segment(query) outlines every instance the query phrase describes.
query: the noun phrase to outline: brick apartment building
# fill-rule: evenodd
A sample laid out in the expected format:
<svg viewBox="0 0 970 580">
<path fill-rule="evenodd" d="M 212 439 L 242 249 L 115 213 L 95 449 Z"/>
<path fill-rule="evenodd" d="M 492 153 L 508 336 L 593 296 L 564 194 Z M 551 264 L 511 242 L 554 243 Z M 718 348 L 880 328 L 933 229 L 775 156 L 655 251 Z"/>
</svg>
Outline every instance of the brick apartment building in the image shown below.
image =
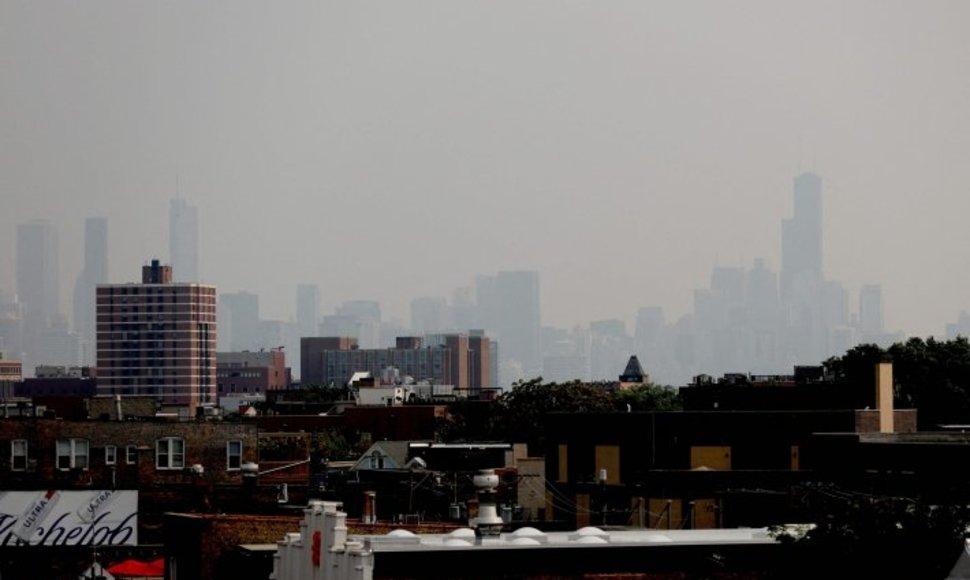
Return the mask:
<svg viewBox="0 0 970 580">
<path fill-rule="evenodd" d="M 97 290 L 97 363 L 98 393 L 104 395 L 153 395 L 164 406 L 189 416 L 195 415 L 199 406 L 215 405 L 216 399 L 216 291 L 215 286 L 193 283 L 173 283 L 171 268 L 153 260 L 151 264 L 143 266 L 142 284 L 98 285 Z"/>
<path fill-rule="evenodd" d="M 345 384 L 355 372 L 369 372 L 376 376 L 389 366 L 398 369 L 401 375 L 406 375 L 420 381 L 425 380 L 437 384 L 450 384 L 474 397 L 493 384 L 490 339 L 483 335 L 449 334 L 441 336 L 433 345 L 426 346 L 422 337 L 397 337 L 395 348 L 377 349 L 358 349 L 356 339 L 348 337 L 301 337 L 301 353 L 302 383 L 307 384 Z"/>
<path fill-rule="evenodd" d="M 836 389 L 822 382 L 754 382 L 696 385 L 682 389 L 684 412 L 572 413 L 551 414 L 546 417 L 545 467 L 546 517 L 578 525 L 629 524 L 665 528 L 704 528 L 771 525 L 798 520 L 796 489 L 807 484 L 840 485 L 872 494 L 932 496 L 953 481 L 946 470 L 970 460 L 970 437 L 965 433 L 917 433 L 917 409 L 894 409 L 892 402 L 892 367 L 888 362 L 877 365 L 875 390 L 863 385 Z"/>
<path fill-rule="evenodd" d="M 216 363 L 217 395 L 221 398 L 225 396 L 263 394 L 287 390 L 291 382 L 291 371 L 286 365 L 284 352 L 275 349 L 270 351 L 256 352 L 216 352 Z"/>
</svg>

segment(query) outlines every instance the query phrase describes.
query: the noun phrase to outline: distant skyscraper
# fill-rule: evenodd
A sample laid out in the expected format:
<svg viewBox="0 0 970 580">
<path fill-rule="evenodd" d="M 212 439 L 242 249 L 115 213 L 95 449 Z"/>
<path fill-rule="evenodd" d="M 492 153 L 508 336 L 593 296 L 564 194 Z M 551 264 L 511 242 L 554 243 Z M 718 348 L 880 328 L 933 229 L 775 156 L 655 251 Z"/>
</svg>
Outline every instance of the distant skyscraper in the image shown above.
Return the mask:
<svg viewBox="0 0 970 580">
<path fill-rule="evenodd" d="M 296 320 L 298 331 L 300 337 L 306 336 L 309 337 L 316 336 L 318 328 L 320 313 L 320 296 L 319 287 L 314 284 L 298 284 L 296 292 Z"/>
<path fill-rule="evenodd" d="M 447 305 L 446 300 L 442 297 L 420 297 L 412 300 L 410 305 L 411 319 L 411 329 L 415 334 L 436 333 L 443 331 L 447 325 Z"/>
<path fill-rule="evenodd" d="M 848 324 L 849 317 L 848 312 L 848 294 L 841 282 L 837 281 L 826 281 L 823 286 L 824 298 L 823 302 L 824 312 L 824 323 L 827 328 L 845 326 Z"/>
<path fill-rule="evenodd" d="M 153 395 L 160 403 L 177 407 L 193 417 L 198 406 L 216 403 L 216 290 L 214 286 L 191 283 L 172 283 L 172 269 L 155 261 L 143 268 L 141 284 L 98 285 L 97 290 L 97 361 L 98 393 L 104 395 Z"/>
<path fill-rule="evenodd" d="M 500 355 L 503 361 L 513 360 L 518 362 L 526 376 L 536 376 L 540 373 L 539 332 L 541 322 L 539 296 L 539 282 L 538 273 L 534 271 L 499 272 L 496 276 L 482 276 L 477 279 L 477 293 L 485 329 L 493 330 L 500 346 Z M 506 380 L 500 381 L 504 385 Z"/>
<path fill-rule="evenodd" d="M 970 337 L 970 313 L 963 311 L 955 322 L 946 324 L 946 338 L 950 340 L 956 339 L 959 337 Z"/>
<path fill-rule="evenodd" d="M 768 269 L 763 259 L 756 259 L 753 268 L 749 271 L 747 276 L 745 297 L 748 322 L 752 327 L 758 330 L 775 330 L 781 324 L 778 284 L 776 272 Z"/>
<path fill-rule="evenodd" d="M 347 317 L 355 320 L 357 325 L 357 334 L 338 334 L 344 336 L 356 336 L 360 344 L 360 348 L 371 349 L 380 347 L 381 343 L 380 331 L 381 319 L 381 310 L 379 302 L 368 300 L 352 300 L 342 303 L 336 310 L 336 316 L 341 317 Z"/>
<path fill-rule="evenodd" d="M 96 217 L 86 219 L 85 226 L 84 264 L 75 285 L 73 314 L 75 331 L 80 337 L 82 349 L 82 362 L 88 366 L 95 363 L 95 341 L 96 285 L 108 283 L 107 242 L 107 222 L 105 218 Z"/>
<path fill-rule="evenodd" d="M 733 307 L 743 303 L 745 296 L 745 273 L 744 268 L 738 267 L 715 266 L 712 271 L 711 278 L 711 291 L 715 293 L 726 306 Z"/>
<path fill-rule="evenodd" d="M 794 209 L 792 218 L 784 220 L 782 226 L 782 253 L 781 296 L 786 299 L 791 296 L 793 286 L 799 284 L 801 279 L 819 286 L 823 275 L 822 242 L 822 180 L 818 175 L 811 173 L 804 173 L 794 179 Z"/>
<path fill-rule="evenodd" d="M 655 306 L 653 307 L 643 307 L 638 310 L 635 326 L 635 336 L 638 347 L 643 348 L 648 348 L 655 344 L 661 339 L 665 324 L 664 313 L 661 307 Z"/>
<path fill-rule="evenodd" d="M 360 325 L 357 317 L 346 315 L 324 315 L 318 329 L 318 337 L 347 337 L 359 342 L 360 329 Z"/>
<path fill-rule="evenodd" d="M 782 264 L 780 282 L 780 295 L 787 308 L 790 323 L 785 341 L 789 345 L 791 358 L 797 364 L 816 364 L 826 353 L 827 331 L 824 325 L 824 287 L 822 245 L 822 180 L 817 174 L 805 173 L 795 177 L 793 192 L 793 217 L 782 222 Z"/>
<path fill-rule="evenodd" d="M 16 268 L 18 300 L 22 306 L 23 320 L 22 334 L 24 354 L 24 369 L 32 369 L 35 365 L 43 363 L 43 351 L 42 336 L 49 329 L 60 313 L 60 294 L 58 248 L 58 236 L 56 228 L 47 221 L 38 220 L 17 226 L 17 253 Z"/>
<path fill-rule="evenodd" d="M 884 332 L 883 311 L 883 307 L 881 289 L 880 285 L 869 284 L 863 286 L 860 291 L 859 298 L 859 332 L 869 334 L 876 334 Z"/>
<path fill-rule="evenodd" d="M 229 341 L 229 350 L 236 352 L 247 350 L 253 350 L 268 346 L 261 343 L 262 332 L 260 326 L 259 301 L 258 295 L 247 292 L 219 294 L 219 309 L 223 311 L 228 320 L 230 336 Z"/>
<path fill-rule="evenodd" d="M 21 360 L 23 356 L 23 345 L 22 334 L 23 328 L 22 307 L 14 295 L 0 289 L 0 352 L 4 353 L 7 358 Z"/>
<path fill-rule="evenodd" d="M 184 199 L 176 198 L 171 201 L 170 212 L 170 227 L 169 232 L 170 240 L 170 253 L 172 264 L 174 282 L 199 282 L 198 251 L 198 216 L 197 207 L 188 205 Z"/>
<path fill-rule="evenodd" d="M 23 306 L 25 318 L 39 317 L 44 325 L 49 325 L 60 311 L 59 302 L 60 294 L 58 248 L 58 236 L 56 228 L 47 221 L 38 220 L 17 226 L 17 258 L 16 267 L 18 300 Z"/>
</svg>

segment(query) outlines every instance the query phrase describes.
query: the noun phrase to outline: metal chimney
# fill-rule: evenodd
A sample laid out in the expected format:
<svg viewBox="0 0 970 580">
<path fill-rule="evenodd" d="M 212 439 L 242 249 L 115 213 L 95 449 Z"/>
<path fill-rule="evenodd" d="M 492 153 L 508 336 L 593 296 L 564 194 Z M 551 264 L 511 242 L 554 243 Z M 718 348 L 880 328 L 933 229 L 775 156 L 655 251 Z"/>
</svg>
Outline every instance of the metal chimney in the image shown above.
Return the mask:
<svg viewBox="0 0 970 580">
<path fill-rule="evenodd" d="M 496 537 L 500 535 L 504 522 L 497 512 L 496 499 L 496 489 L 499 483 L 499 478 L 492 469 L 482 469 L 473 478 L 473 483 L 478 490 L 479 507 L 478 516 L 471 520 L 470 525 L 475 531 L 477 537 Z"/>
<path fill-rule="evenodd" d="M 376 492 L 372 491 L 364 491 L 364 499 L 362 517 L 362 523 L 367 524 L 375 524 L 377 520 L 376 515 Z"/>
</svg>

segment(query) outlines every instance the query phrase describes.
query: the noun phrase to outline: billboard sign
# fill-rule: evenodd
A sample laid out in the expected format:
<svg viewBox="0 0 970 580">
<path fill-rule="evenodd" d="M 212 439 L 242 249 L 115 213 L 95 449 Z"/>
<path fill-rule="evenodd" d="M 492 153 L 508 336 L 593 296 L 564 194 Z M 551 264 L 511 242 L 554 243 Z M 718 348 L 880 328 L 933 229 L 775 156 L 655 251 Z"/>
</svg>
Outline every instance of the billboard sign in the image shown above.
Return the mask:
<svg viewBox="0 0 970 580">
<path fill-rule="evenodd" d="M 0 492 L 0 547 L 23 545 L 40 546 L 58 546 L 75 545 L 88 546 L 111 545 L 137 545 L 137 520 L 138 492 L 134 490 L 112 490 L 72 491 L 51 490 L 47 491 L 16 491 Z"/>
</svg>

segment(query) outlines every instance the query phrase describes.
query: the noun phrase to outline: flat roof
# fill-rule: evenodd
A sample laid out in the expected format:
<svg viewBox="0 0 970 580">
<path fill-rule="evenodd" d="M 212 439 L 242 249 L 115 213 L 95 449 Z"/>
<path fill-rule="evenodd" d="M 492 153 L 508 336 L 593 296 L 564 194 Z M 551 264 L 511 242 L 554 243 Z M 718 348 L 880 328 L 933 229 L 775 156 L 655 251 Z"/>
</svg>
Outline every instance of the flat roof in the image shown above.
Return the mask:
<svg viewBox="0 0 970 580">
<path fill-rule="evenodd" d="M 604 529 L 592 526 L 569 532 L 543 532 L 535 528 L 526 527 L 494 537 L 477 538 L 472 528 L 460 528 L 445 534 L 415 534 L 406 530 L 396 530 L 384 535 L 365 535 L 351 534 L 349 538 L 364 542 L 374 553 L 389 552 L 417 552 L 462 549 L 479 551 L 515 549 L 570 548 L 601 546 L 628 547 L 655 545 L 702 546 L 706 545 L 751 544 L 761 545 L 779 543 L 767 528 L 752 528 L 672 530 L 642 528 Z"/>
</svg>

